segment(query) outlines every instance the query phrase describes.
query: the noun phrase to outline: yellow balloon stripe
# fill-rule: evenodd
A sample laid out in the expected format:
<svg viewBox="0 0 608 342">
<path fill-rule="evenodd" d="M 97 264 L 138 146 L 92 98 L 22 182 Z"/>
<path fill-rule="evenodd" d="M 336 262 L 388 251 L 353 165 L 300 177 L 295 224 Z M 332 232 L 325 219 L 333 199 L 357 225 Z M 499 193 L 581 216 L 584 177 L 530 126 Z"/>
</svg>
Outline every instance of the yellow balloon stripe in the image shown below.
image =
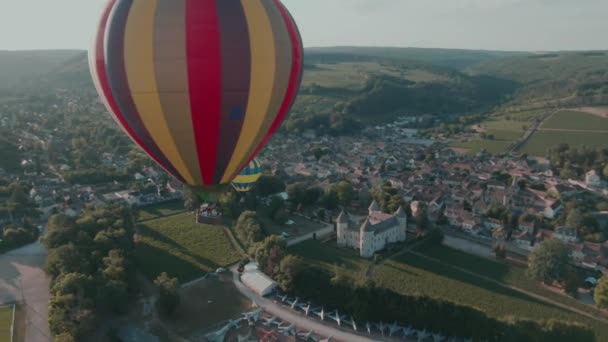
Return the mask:
<svg viewBox="0 0 608 342">
<path fill-rule="evenodd" d="M 194 183 L 194 179 L 179 152 L 169 130 L 159 97 L 155 74 L 154 55 L 154 28 L 157 4 L 157 0 L 135 0 L 130 11 L 125 32 L 125 66 L 132 97 L 145 127 L 161 151 L 188 183 Z"/>
</svg>

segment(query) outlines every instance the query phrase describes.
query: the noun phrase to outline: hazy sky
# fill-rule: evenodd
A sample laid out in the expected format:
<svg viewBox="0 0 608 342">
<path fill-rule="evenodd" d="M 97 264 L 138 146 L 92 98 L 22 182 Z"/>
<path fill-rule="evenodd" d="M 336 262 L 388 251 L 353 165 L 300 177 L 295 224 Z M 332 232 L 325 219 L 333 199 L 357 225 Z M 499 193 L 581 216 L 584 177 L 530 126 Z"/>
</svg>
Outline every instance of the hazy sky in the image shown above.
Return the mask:
<svg viewBox="0 0 608 342">
<path fill-rule="evenodd" d="M 547 50 L 608 49 L 608 0 L 282 0 L 292 13 L 298 23 L 304 39 L 305 46 L 332 46 L 336 45 L 426 47 L 515 50 Z M 105 0 L 0 0 L 0 49 L 33 49 L 70 48 L 85 49 L 89 47 L 98 16 Z"/>
</svg>

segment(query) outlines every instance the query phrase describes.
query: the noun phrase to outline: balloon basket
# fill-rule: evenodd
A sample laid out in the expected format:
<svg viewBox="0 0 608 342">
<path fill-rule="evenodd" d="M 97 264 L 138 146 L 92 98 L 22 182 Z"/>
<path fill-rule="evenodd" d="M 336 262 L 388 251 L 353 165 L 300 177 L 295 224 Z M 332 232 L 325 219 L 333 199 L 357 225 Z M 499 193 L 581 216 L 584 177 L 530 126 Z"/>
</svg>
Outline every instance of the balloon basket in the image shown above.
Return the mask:
<svg viewBox="0 0 608 342">
<path fill-rule="evenodd" d="M 222 184 L 209 187 L 190 187 L 196 193 L 203 204 L 195 212 L 197 224 L 218 225 L 222 225 L 223 215 L 222 209 L 218 203 L 219 197 L 229 188 L 229 184 Z"/>
</svg>

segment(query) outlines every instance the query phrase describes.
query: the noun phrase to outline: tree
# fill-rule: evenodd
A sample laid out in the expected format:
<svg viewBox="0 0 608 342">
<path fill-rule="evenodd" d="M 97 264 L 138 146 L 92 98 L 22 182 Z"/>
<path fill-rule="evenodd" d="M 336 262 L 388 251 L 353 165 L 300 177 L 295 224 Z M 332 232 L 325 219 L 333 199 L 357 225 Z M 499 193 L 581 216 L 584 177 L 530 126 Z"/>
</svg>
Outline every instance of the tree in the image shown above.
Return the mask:
<svg viewBox="0 0 608 342">
<path fill-rule="evenodd" d="M 219 203 L 223 211 L 223 215 L 233 218 L 235 218 L 240 214 L 241 208 L 239 202 L 238 196 L 233 191 L 229 191 L 222 195 L 219 199 Z"/>
<path fill-rule="evenodd" d="M 45 269 L 52 279 L 57 277 L 63 273 L 88 273 L 89 264 L 87 258 L 84 258 L 79 249 L 74 244 L 70 243 L 59 247 L 50 251 L 46 262 Z"/>
<path fill-rule="evenodd" d="M 496 245 L 493 250 L 495 253 L 496 258 L 499 259 L 503 260 L 506 259 L 507 253 L 507 251 L 505 247 L 501 245 Z"/>
<path fill-rule="evenodd" d="M 603 171 L 603 176 L 608 179 L 608 163 L 604 166 Z"/>
<path fill-rule="evenodd" d="M 253 211 L 243 211 L 239 217 L 235 226 L 235 230 L 240 241 L 247 247 L 248 247 L 264 239 L 264 235 L 263 230 L 260 222 L 257 217 L 257 213 Z"/>
<path fill-rule="evenodd" d="M 567 267 L 561 282 L 565 292 L 571 296 L 576 298 L 578 295 L 578 289 L 583 285 L 582 282 L 581 277 L 576 271 L 573 267 Z"/>
<path fill-rule="evenodd" d="M 254 190 L 260 197 L 265 197 L 285 191 L 285 183 L 278 177 L 276 176 L 262 175 L 256 184 Z"/>
<path fill-rule="evenodd" d="M 299 183 L 290 184 L 287 188 L 287 193 L 289 197 L 289 200 L 294 208 L 306 201 L 306 186 L 302 183 L 297 182 Z"/>
<path fill-rule="evenodd" d="M 333 210 L 337 208 L 339 203 L 338 195 L 336 190 L 334 186 L 330 186 L 325 189 L 325 190 L 323 195 L 320 200 L 320 204 L 325 208 L 329 210 Z"/>
<path fill-rule="evenodd" d="M 600 278 L 594 291 L 594 300 L 596 304 L 599 308 L 605 309 L 608 308 L 608 277 L 606 276 L 602 276 L 604 277 Z"/>
<path fill-rule="evenodd" d="M 199 197 L 194 191 L 187 187 L 184 187 L 184 205 L 185 209 L 189 211 L 193 211 L 197 210 L 200 206 L 201 205 L 201 201 Z"/>
<path fill-rule="evenodd" d="M 312 188 L 307 188 L 306 191 L 302 204 L 307 205 L 314 205 L 320 198 L 323 194 L 323 190 L 321 188 L 317 187 L 310 187 Z"/>
<path fill-rule="evenodd" d="M 341 182 L 336 185 L 336 190 L 339 203 L 343 206 L 349 206 L 354 196 L 352 184 L 348 182 L 344 181 Z"/>
<path fill-rule="evenodd" d="M 166 315 L 170 315 L 174 313 L 178 306 L 180 301 L 179 294 L 178 295 L 179 284 L 178 279 L 169 277 L 167 273 L 163 271 L 154 281 L 154 283 L 157 287 L 159 291 L 159 298 L 157 302 L 157 307 L 162 313 Z"/>
<path fill-rule="evenodd" d="M 271 277 L 275 277 L 276 273 L 278 272 L 280 263 L 285 255 L 286 247 L 286 241 L 282 238 L 276 235 L 272 235 L 253 246 L 253 254 L 258 263 L 260 270 Z"/>
<path fill-rule="evenodd" d="M 532 252 L 529 256 L 527 275 L 531 278 L 539 280 L 549 285 L 556 281 L 561 281 L 563 278 L 570 260 L 570 256 L 568 248 L 560 240 L 554 239 L 550 239 L 542 242 L 537 249 Z"/>
<path fill-rule="evenodd" d="M 298 257 L 291 255 L 287 255 L 281 261 L 279 267 L 278 273 L 276 279 L 280 286 L 283 290 L 289 293 L 293 291 L 295 284 L 297 278 L 303 268 L 303 264 L 302 260 Z"/>
<path fill-rule="evenodd" d="M 578 228 L 582 225 L 583 221 L 583 217 L 582 213 L 579 209 L 575 209 L 570 211 L 568 215 L 566 220 L 566 224 L 571 227 L 579 229 Z"/>
</svg>

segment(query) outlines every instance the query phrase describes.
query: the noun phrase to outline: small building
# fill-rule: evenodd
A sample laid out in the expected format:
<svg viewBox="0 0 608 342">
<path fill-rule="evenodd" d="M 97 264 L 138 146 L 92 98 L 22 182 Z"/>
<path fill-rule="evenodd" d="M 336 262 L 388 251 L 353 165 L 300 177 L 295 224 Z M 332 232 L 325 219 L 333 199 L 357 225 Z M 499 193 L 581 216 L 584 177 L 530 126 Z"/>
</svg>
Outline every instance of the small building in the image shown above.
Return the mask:
<svg viewBox="0 0 608 342">
<path fill-rule="evenodd" d="M 251 263 L 245 266 L 245 270 L 240 278 L 244 285 L 257 294 L 261 296 L 266 296 L 274 292 L 277 288 L 278 284 L 269 277 L 262 273 L 258 268 L 257 263 Z"/>
</svg>

